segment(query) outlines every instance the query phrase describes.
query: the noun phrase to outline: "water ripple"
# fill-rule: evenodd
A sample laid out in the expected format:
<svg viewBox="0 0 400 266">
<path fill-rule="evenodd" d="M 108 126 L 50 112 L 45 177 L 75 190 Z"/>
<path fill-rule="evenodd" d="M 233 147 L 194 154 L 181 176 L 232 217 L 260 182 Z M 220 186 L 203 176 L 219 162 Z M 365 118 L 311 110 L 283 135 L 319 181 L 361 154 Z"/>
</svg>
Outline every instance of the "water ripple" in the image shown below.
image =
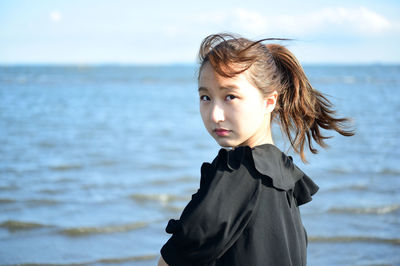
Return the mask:
<svg viewBox="0 0 400 266">
<path fill-rule="evenodd" d="M 400 205 L 392 205 L 373 207 L 356 207 L 336 208 L 332 208 L 328 210 L 328 212 L 333 213 L 337 213 L 358 214 L 373 214 L 380 215 L 392 213 L 397 211 L 400 209 Z"/>
<path fill-rule="evenodd" d="M 66 263 L 29 263 L 17 264 L 20 266 L 64 266 L 68 265 L 77 266 L 85 266 L 89 265 L 106 264 L 110 264 L 112 265 L 124 263 L 135 262 L 145 261 L 156 260 L 159 256 L 160 255 L 152 254 L 147 254 L 145 255 L 133 256 L 129 257 L 113 258 L 106 258 L 88 262 Z M 9 264 L 9 266 L 14 265 L 16 264 Z"/>
<path fill-rule="evenodd" d="M 79 227 L 64 229 L 60 231 L 58 231 L 62 234 L 73 237 L 78 237 L 90 235 L 95 234 L 108 234 L 115 233 L 126 232 L 139 229 L 147 226 L 149 224 L 145 222 L 134 222 L 136 223 L 132 223 L 120 225 L 114 225 L 98 227 Z"/>
<path fill-rule="evenodd" d="M 181 196 L 179 196 L 171 194 L 167 194 L 163 193 L 159 194 L 143 194 L 135 193 L 137 194 L 133 194 L 129 197 L 136 201 L 141 202 L 153 201 L 157 201 L 164 204 L 167 203 L 177 201 L 187 201 L 189 198 Z"/>
<path fill-rule="evenodd" d="M 398 238 L 384 238 L 374 237 L 354 236 L 345 236 L 327 237 L 315 236 L 311 236 L 308 238 L 310 242 L 321 242 L 336 243 L 353 242 L 357 242 L 378 243 L 382 243 L 396 245 L 400 245 L 400 239 Z"/>
<path fill-rule="evenodd" d="M 0 224 L 0 227 L 3 228 L 7 229 L 10 232 L 15 232 L 23 230 L 29 230 L 41 228 L 50 226 L 33 222 L 28 222 L 13 220 L 8 220 Z"/>
<path fill-rule="evenodd" d="M 7 204 L 17 202 L 15 200 L 6 198 L 0 198 L 0 204 Z"/>
</svg>

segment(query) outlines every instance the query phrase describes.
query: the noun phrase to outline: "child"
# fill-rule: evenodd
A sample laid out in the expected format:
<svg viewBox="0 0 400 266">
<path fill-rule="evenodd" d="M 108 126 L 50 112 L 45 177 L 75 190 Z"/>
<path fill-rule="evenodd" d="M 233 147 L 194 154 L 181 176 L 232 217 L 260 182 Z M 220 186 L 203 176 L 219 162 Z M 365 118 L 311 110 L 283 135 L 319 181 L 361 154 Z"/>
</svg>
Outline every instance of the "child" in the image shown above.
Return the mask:
<svg viewBox="0 0 400 266">
<path fill-rule="evenodd" d="M 318 153 L 312 144 L 312 140 L 324 148 L 326 136 L 322 135 L 321 128 L 334 130 L 345 136 L 352 136 L 353 132 L 345 129 L 346 118 L 335 118 L 331 103 L 319 92 L 313 89 L 298 61 L 290 51 L 278 44 L 263 44 L 263 42 L 278 39 L 266 39 L 254 42 L 246 39 L 224 34 L 208 36 L 202 43 L 199 51 L 200 65 L 198 82 L 199 86 L 200 112 L 206 129 L 219 145 L 230 149 L 221 149 L 211 164 L 205 162 L 201 168 L 200 188 L 185 208 L 179 220 L 170 220 L 165 231 L 173 235 L 162 248 L 159 265 L 248 265 L 252 266 L 265 265 L 306 265 L 307 234 L 302 224 L 298 207 L 312 200 L 311 196 L 317 192 L 318 186 L 292 162 L 292 158 L 287 156 L 274 145 L 271 132 L 271 122 L 275 120 L 288 138 L 294 151 L 306 162 L 304 148 L 306 144 L 312 153 Z"/>
</svg>

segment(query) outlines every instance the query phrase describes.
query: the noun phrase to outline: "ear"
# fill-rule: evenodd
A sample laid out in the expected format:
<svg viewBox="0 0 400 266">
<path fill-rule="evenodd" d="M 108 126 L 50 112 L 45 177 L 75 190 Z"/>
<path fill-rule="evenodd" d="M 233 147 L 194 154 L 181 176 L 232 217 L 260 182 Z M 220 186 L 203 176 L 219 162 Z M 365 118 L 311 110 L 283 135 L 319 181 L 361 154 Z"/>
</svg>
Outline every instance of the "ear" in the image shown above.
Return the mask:
<svg viewBox="0 0 400 266">
<path fill-rule="evenodd" d="M 276 105 L 278 97 L 278 95 L 277 91 L 273 91 L 270 95 L 264 98 L 264 104 L 266 108 L 266 112 L 271 113 L 274 109 Z"/>
</svg>

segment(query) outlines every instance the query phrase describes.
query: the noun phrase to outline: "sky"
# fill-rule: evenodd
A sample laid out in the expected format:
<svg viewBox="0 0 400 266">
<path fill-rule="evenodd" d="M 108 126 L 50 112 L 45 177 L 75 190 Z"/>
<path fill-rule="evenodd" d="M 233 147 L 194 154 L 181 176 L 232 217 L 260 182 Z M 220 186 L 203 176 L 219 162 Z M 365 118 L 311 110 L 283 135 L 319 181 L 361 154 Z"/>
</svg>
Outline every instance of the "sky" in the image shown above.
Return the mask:
<svg viewBox="0 0 400 266">
<path fill-rule="evenodd" d="M 0 65 L 25 64 L 183 64 L 196 62 L 198 49 L 203 38 L 210 34 L 228 32 L 254 39 L 273 37 L 295 39 L 283 43 L 295 54 L 302 63 L 363 64 L 389 63 L 400 64 L 400 1 L 396 0 L 377 1 L 373 0 L 328 0 L 324 1 L 316 0 L 307 1 L 285 0 L 278 1 L 260 0 L 220 0 L 187 1 L 171 0 L 158 1 L 116 0 L 111 1 L 97 0 L 66 1 L 62 0 L 26 0 L 1 0 L 0 5 Z"/>
</svg>

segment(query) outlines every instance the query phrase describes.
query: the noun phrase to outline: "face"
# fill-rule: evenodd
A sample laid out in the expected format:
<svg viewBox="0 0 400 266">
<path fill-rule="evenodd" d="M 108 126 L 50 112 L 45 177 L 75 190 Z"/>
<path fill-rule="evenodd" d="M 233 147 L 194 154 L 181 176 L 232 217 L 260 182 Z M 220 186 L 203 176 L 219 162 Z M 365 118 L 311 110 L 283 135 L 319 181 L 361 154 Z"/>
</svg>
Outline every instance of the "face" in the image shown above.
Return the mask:
<svg viewBox="0 0 400 266">
<path fill-rule="evenodd" d="M 200 112 L 205 126 L 210 135 L 215 139 L 220 146 L 225 147 L 249 146 L 252 147 L 267 143 L 272 142 L 269 124 L 270 120 L 270 114 L 275 104 L 275 100 L 273 103 L 263 96 L 258 88 L 254 87 L 248 80 L 246 71 L 232 78 L 223 77 L 217 74 L 208 62 L 202 68 L 200 74 L 199 81 Z"/>
</svg>

